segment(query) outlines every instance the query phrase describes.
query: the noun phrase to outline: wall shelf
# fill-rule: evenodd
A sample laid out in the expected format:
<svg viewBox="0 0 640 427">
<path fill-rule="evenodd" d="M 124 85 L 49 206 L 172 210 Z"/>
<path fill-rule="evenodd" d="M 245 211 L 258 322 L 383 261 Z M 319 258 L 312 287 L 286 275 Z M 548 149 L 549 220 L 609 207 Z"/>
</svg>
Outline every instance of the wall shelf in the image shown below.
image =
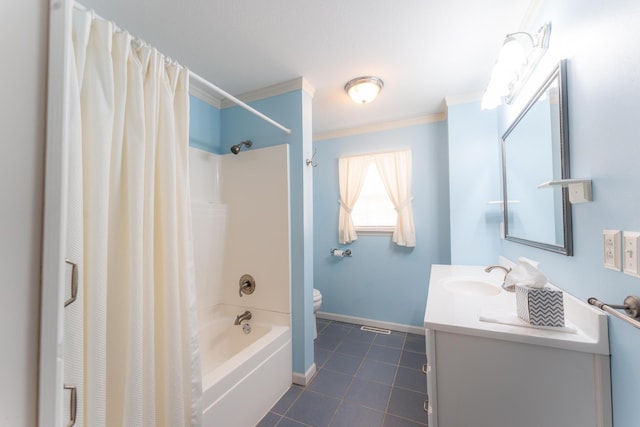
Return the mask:
<svg viewBox="0 0 640 427">
<path fill-rule="evenodd" d="M 592 192 L 592 179 L 560 179 L 545 182 L 537 186 L 539 189 L 546 188 L 560 187 L 569 189 L 569 201 L 573 204 L 593 201 Z"/>
</svg>

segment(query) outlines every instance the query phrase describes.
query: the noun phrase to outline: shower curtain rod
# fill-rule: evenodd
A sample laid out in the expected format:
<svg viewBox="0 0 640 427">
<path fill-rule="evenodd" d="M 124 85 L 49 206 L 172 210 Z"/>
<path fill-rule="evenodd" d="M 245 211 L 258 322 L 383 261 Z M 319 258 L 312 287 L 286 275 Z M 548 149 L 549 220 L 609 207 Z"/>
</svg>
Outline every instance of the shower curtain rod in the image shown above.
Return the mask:
<svg viewBox="0 0 640 427">
<path fill-rule="evenodd" d="M 291 130 L 285 127 L 279 123 L 267 116 L 235 97 L 213 84 L 202 77 L 191 71 L 189 71 L 190 78 L 197 81 L 201 84 L 223 96 L 239 106 L 252 113 L 258 117 L 277 127 L 282 130 L 287 134 L 291 134 Z"/>
<path fill-rule="evenodd" d="M 189 70 L 189 77 L 194 80 L 229 100 L 260 118 L 285 132 L 287 135 L 291 134 L 291 129 L 287 128 L 264 114 L 245 103 L 197 74 Z M 87 7 L 76 1 L 73 1 L 73 7 L 79 10 L 86 11 L 90 11 Z M 92 9 L 91 11 L 96 18 L 109 21 L 104 18 L 96 14 Z"/>
</svg>

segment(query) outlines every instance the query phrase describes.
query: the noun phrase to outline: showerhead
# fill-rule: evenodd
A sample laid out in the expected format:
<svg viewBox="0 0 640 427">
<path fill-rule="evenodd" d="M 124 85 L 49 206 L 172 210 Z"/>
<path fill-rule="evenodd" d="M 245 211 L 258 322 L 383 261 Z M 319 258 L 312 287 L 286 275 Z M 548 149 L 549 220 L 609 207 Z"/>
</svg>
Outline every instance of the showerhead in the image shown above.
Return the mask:
<svg viewBox="0 0 640 427">
<path fill-rule="evenodd" d="M 247 141 L 242 141 L 242 142 L 236 145 L 233 145 L 230 149 L 231 152 L 235 155 L 237 155 L 240 151 L 243 145 L 247 147 L 248 148 L 252 146 L 252 142 L 249 140 L 245 140 Z"/>
</svg>

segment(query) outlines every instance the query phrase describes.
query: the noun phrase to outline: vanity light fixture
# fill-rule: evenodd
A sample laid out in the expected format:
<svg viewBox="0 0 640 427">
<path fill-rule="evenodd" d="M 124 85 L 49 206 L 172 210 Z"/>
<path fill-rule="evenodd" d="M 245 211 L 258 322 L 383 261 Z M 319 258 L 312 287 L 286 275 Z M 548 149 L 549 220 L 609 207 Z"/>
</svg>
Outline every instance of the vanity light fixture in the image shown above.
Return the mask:
<svg viewBox="0 0 640 427">
<path fill-rule="evenodd" d="M 491 77 L 482 99 L 481 109 L 493 109 L 502 103 L 504 97 L 507 103 L 511 103 L 529 76 L 548 48 L 551 23 L 545 23 L 534 35 L 524 32 L 518 32 L 507 34 L 492 71 Z"/>
<path fill-rule="evenodd" d="M 365 104 L 373 101 L 384 86 L 383 82 L 380 78 L 373 76 L 356 77 L 345 84 L 344 88 L 347 93 L 353 100 L 355 102 L 359 104 Z"/>
</svg>

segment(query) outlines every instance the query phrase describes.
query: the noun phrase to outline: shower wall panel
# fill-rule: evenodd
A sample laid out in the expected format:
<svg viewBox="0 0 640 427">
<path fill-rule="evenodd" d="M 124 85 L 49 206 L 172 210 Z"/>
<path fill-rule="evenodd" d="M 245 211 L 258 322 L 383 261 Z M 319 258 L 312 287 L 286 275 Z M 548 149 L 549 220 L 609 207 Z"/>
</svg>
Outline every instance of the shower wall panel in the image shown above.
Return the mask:
<svg viewBox="0 0 640 427">
<path fill-rule="evenodd" d="M 223 277 L 223 303 L 228 304 L 252 307 L 284 313 L 290 313 L 290 236 L 289 191 L 289 145 L 279 145 L 265 148 L 243 150 L 238 155 L 228 154 L 222 156 L 222 172 L 221 176 L 222 200 L 228 207 L 227 232 L 227 242 L 225 246 Z M 238 290 L 238 281 L 243 274 L 251 274 L 256 282 L 256 289 L 253 294 L 240 297 Z"/>
<path fill-rule="evenodd" d="M 222 276 L 226 239 L 227 206 L 221 203 L 220 178 L 220 170 L 221 156 L 196 149 L 190 147 L 190 177 L 192 204 L 192 215 L 195 271 L 198 317 L 201 325 L 203 319 L 207 319 L 212 310 L 213 306 L 222 302 L 222 291 L 223 287 Z"/>
</svg>

